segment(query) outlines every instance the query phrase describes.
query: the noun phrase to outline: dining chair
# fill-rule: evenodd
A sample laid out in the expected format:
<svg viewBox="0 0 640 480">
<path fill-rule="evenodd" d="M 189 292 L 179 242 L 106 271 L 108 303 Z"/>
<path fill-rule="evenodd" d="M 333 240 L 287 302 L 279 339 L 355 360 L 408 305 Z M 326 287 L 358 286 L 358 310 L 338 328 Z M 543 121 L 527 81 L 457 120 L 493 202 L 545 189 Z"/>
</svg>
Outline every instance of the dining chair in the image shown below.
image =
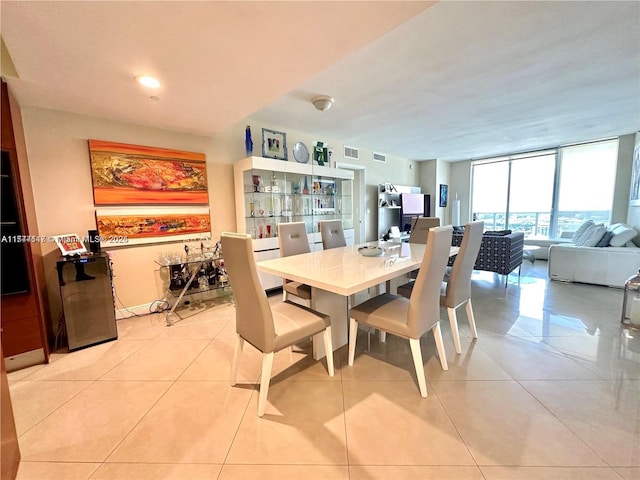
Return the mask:
<svg viewBox="0 0 640 480">
<path fill-rule="evenodd" d="M 236 344 L 231 369 L 230 380 L 231 386 L 236 384 L 240 360 L 245 340 L 263 353 L 258 405 L 258 416 L 262 417 L 265 413 L 266 401 L 275 353 L 313 335 L 324 332 L 323 336 L 329 376 L 334 377 L 333 351 L 331 332 L 330 317 L 306 307 L 287 301 L 271 305 L 261 284 L 253 255 L 251 235 L 225 232 L 221 235 L 221 239 L 227 271 L 235 302 L 236 314 Z"/>
<path fill-rule="evenodd" d="M 448 369 L 439 321 L 439 297 L 442 280 L 449 256 L 451 246 L 452 226 L 432 228 L 429 233 L 422 264 L 410 298 L 388 293 L 382 294 L 351 308 L 350 315 L 350 331 L 348 353 L 348 364 L 352 367 L 354 360 L 358 324 L 363 324 L 409 340 L 421 397 L 427 397 L 427 392 L 420 343 L 420 338 L 429 330 L 433 331 L 439 358 L 443 371 Z"/>
<path fill-rule="evenodd" d="M 409 243 L 425 244 L 427 241 L 428 232 L 430 228 L 436 227 L 440 226 L 440 217 L 417 217 L 412 223 L 410 236 L 409 237 Z"/>
<path fill-rule="evenodd" d="M 409 238 L 409 243 L 422 244 L 426 244 L 430 227 L 431 228 L 440 226 L 440 217 L 417 217 L 412 220 L 411 230 Z M 410 272 L 409 277 L 414 280 L 417 276 L 417 270 Z"/>
<path fill-rule="evenodd" d="M 456 353 L 461 354 L 461 349 L 456 310 L 460 306 L 465 305 L 470 328 L 473 338 L 477 338 L 477 333 L 471 300 L 471 277 L 474 265 L 481 245 L 484 226 L 484 221 L 477 221 L 466 224 L 460 249 L 453 263 L 447 280 L 442 283 L 440 299 L 440 308 L 446 308 L 451 328 Z M 397 293 L 406 297 L 410 297 L 413 286 L 411 282 L 397 288 Z"/>
<path fill-rule="evenodd" d="M 306 231 L 306 224 L 303 222 L 290 222 L 288 223 L 279 223 L 277 227 L 280 253 L 282 257 L 297 255 L 310 252 L 310 248 Z M 283 301 L 287 301 L 289 293 L 304 300 L 311 301 L 311 288 L 309 285 L 283 278 Z"/>
<path fill-rule="evenodd" d="M 346 246 L 346 242 L 343 229 L 342 221 L 340 220 L 319 221 L 319 228 L 321 235 L 322 242 L 324 250 Z"/>
</svg>

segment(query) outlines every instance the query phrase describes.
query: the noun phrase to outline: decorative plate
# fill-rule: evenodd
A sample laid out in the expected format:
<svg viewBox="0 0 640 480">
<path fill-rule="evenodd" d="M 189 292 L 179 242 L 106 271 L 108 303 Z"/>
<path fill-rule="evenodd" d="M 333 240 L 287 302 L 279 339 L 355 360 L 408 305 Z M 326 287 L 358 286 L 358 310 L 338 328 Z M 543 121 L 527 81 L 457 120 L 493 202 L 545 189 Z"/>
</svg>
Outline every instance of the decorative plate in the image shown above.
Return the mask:
<svg viewBox="0 0 640 480">
<path fill-rule="evenodd" d="M 383 252 L 382 248 L 371 246 L 365 246 L 358 248 L 358 251 L 361 255 L 369 257 L 373 257 L 380 256 Z"/>
<path fill-rule="evenodd" d="M 293 148 L 293 155 L 296 161 L 300 163 L 306 163 L 309 161 L 310 155 L 306 145 L 301 142 L 296 142 Z"/>
</svg>

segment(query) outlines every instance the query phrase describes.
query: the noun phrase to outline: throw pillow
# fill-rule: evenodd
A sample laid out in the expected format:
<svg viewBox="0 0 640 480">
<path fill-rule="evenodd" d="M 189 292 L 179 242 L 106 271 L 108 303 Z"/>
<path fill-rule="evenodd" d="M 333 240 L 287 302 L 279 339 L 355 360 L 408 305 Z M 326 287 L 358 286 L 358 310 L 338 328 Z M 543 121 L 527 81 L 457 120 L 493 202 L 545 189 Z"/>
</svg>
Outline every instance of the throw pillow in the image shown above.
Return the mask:
<svg viewBox="0 0 640 480">
<path fill-rule="evenodd" d="M 576 245 L 587 247 L 595 247 L 606 232 L 607 231 L 606 227 L 602 223 L 597 225 L 592 225 L 587 228 L 581 237 L 577 240 Z"/>
<path fill-rule="evenodd" d="M 608 247 L 611 239 L 613 235 L 613 231 L 606 231 L 596 246 L 597 247 Z"/>
<path fill-rule="evenodd" d="M 620 226 L 624 226 L 626 224 L 622 223 L 615 223 L 617 224 L 613 224 L 609 225 L 608 230 L 608 231 L 612 231 L 616 228 Z"/>
<path fill-rule="evenodd" d="M 512 230 L 508 229 L 506 230 L 490 231 L 486 231 L 483 233 L 484 235 L 495 236 L 503 236 L 510 235 L 512 232 Z"/>
<path fill-rule="evenodd" d="M 596 223 L 592 220 L 590 219 L 586 221 L 574 232 L 574 233 L 571 240 L 573 243 L 577 243 L 577 241 L 584 233 L 586 229 L 590 226 L 594 225 Z"/>
<path fill-rule="evenodd" d="M 611 239 L 609 244 L 610 246 L 619 247 L 623 246 L 637 236 L 638 232 L 634 229 L 628 225 L 624 224 L 618 224 L 613 226 L 615 227 L 611 231 L 613 235 Z"/>
</svg>

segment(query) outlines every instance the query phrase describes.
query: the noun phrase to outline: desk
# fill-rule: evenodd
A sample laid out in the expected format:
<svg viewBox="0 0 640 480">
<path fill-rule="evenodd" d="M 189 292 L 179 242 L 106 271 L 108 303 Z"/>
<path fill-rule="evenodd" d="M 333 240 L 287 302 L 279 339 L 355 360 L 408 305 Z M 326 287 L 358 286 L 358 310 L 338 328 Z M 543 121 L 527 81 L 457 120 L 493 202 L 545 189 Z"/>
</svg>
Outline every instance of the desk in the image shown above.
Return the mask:
<svg viewBox="0 0 640 480">
<path fill-rule="evenodd" d="M 312 295 L 311 308 L 331 316 L 334 349 L 348 344 L 349 296 L 420 268 L 423 258 L 426 246 L 422 244 L 379 242 L 343 247 L 257 262 L 257 269 L 262 272 L 271 274 L 307 284 L 312 287 Z M 362 245 L 379 246 L 385 251 L 379 257 L 366 257 L 357 252 Z M 313 341 L 313 354 L 315 359 L 321 358 L 324 354 L 322 342 Z M 460 247 L 451 247 L 450 255 L 456 255 Z"/>
</svg>

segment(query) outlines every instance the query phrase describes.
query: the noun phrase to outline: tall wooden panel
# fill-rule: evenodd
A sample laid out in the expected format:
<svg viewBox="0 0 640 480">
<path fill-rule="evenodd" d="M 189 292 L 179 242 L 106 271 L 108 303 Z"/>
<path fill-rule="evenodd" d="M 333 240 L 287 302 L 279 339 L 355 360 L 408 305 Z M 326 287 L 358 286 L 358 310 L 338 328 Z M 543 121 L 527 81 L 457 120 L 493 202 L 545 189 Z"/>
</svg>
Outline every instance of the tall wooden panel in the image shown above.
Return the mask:
<svg viewBox="0 0 640 480">
<path fill-rule="evenodd" d="M 8 370 L 31 364 L 48 361 L 48 348 L 42 311 L 38 294 L 34 265 L 33 254 L 30 243 L 23 238 L 30 236 L 25 210 L 7 86 L 3 80 L 1 95 L 1 136 L 2 164 L 1 173 L 2 187 L 1 230 L 0 255 L 3 259 L 0 263 L 1 277 L 0 319 L 2 350 L 7 360 L 6 365 Z"/>
<path fill-rule="evenodd" d="M 5 480 L 12 480 L 16 478 L 20 460 L 20 453 L 17 435 L 9 389 L 2 349 L 0 345 L 0 360 L 1 364 L 0 381 L 0 407 L 1 425 L 0 429 L 1 435 L 1 442 L 0 479 Z"/>
</svg>

